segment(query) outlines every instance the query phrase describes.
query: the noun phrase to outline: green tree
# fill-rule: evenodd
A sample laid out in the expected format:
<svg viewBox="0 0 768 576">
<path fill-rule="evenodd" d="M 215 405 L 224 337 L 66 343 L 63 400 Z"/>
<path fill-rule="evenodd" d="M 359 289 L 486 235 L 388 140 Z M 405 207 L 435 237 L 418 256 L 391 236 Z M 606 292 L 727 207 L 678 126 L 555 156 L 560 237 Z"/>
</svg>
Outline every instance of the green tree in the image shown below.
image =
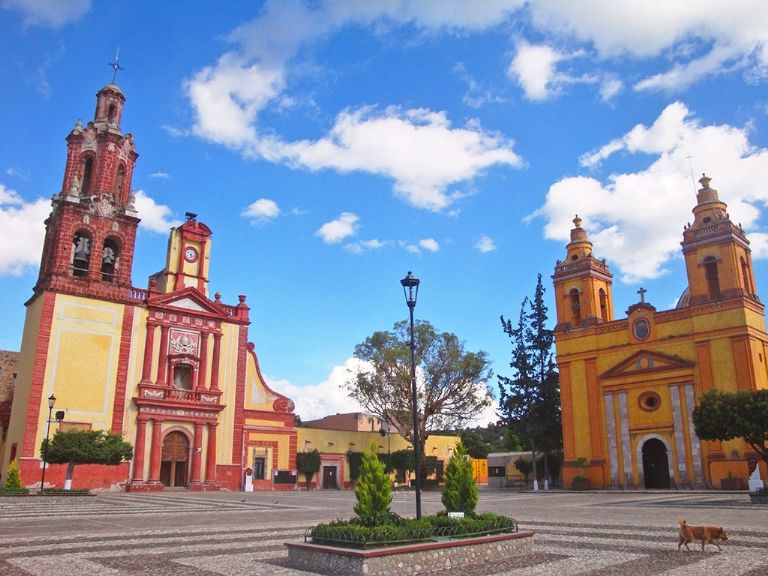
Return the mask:
<svg viewBox="0 0 768 576">
<path fill-rule="evenodd" d="M 524 476 L 524 480 L 527 485 L 528 480 L 533 470 L 533 465 L 532 461 L 528 458 L 520 457 L 515 460 L 514 465 L 517 470 Z"/>
<path fill-rule="evenodd" d="M 16 490 L 20 490 L 21 488 L 20 474 L 19 469 L 18 460 L 13 460 L 8 465 L 6 478 L 4 488 L 10 491 Z"/>
<path fill-rule="evenodd" d="M 391 460 L 392 468 L 396 471 L 398 482 L 405 482 L 408 478 L 409 474 L 408 473 L 415 468 L 415 454 L 413 450 L 399 450 L 391 453 Z"/>
<path fill-rule="evenodd" d="M 481 459 L 487 458 L 489 451 L 489 447 L 484 440 L 480 433 L 474 430 L 462 429 L 459 434 L 461 441 L 469 455 L 474 458 Z"/>
<path fill-rule="evenodd" d="M 473 475 L 472 465 L 466 450 L 460 441 L 455 447 L 446 467 L 445 476 L 445 483 L 441 499 L 448 512 L 463 512 L 467 514 L 472 514 L 477 504 L 479 493 Z"/>
<path fill-rule="evenodd" d="M 90 464 L 117 465 L 124 461 L 130 460 L 133 456 L 133 449 L 130 443 L 123 440 L 122 436 L 99 430 L 84 430 L 75 429 L 66 431 L 58 431 L 50 442 L 43 440 L 41 447 L 41 453 L 48 464 L 68 464 L 66 475 L 65 489 L 70 489 L 74 469 L 77 464 Z"/>
<path fill-rule="evenodd" d="M 462 341 L 452 333 L 439 333 L 428 321 L 417 321 L 414 330 L 414 354 L 417 371 L 418 392 L 417 415 L 420 454 L 432 431 L 459 427 L 478 416 L 491 404 L 492 396 L 486 383 L 490 376 L 489 361 L 485 352 L 466 352 Z M 352 374 L 346 385 L 348 392 L 364 409 L 388 422 L 407 440 L 413 442 L 410 330 L 408 321 L 395 323 L 393 331 L 376 332 L 355 347 L 354 356 L 364 362 L 364 366 Z"/>
<path fill-rule="evenodd" d="M 370 445 L 370 449 L 363 452 L 361 466 L 360 475 L 354 490 L 357 501 L 354 510 L 358 517 L 364 525 L 374 526 L 386 523 L 391 519 L 390 506 L 392 501 L 391 484 L 389 476 L 385 472 L 383 463 L 379 460 L 375 443 Z"/>
<path fill-rule="evenodd" d="M 309 490 L 313 476 L 319 471 L 321 463 L 320 455 L 317 449 L 310 450 L 312 451 L 298 452 L 296 455 L 296 464 L 298 472 L 305 476 L 306 489 Z"/>
<path fill-rule="evenodd" d="M 524 298 L 516 326 L 501 315 L 502 328 L 512 341 L 512 359 L 509 366 L 513 369 L 512 377 L 499 376 L 501 420 L 514 432 L 529 439 L 532 455 L 534 482 L 537 489 L 536 451 L 537 446 L 547 454 L 552 450 L 558 450 L 562 444 L 560 417 L 559 378 L 553 356 L 554 332 L 546 327 L 548 319 L 541 274 L 539 274 L 533 299 Z M 547 467 L 549 458 L 545 457 L 545 478 L 549 477 Z"/>
<path fill-rule="evenodd" d="M 768 389 L 748 391 L 724 392 L 713 389 L 706 393 L 695 408 L 692 415 L 696 433 L 701 439 L 725 441 L 741 437 L 768 463 L 768 399 Z"/>
</svg>

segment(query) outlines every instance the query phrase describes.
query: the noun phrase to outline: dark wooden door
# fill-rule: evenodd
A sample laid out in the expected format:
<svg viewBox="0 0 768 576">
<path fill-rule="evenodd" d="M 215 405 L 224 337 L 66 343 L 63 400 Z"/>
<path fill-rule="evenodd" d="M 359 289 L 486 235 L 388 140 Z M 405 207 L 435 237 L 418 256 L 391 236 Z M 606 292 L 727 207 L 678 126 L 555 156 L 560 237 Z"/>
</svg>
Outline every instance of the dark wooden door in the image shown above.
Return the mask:
<svg viewBox="0 0 768 576">
<path fill-rule="evenodd" d="M 165 438 L 163 443 L 161 461 L 161 475 L 160 479 L 163 484 L 170 487 L 178 487 L 187 485 L 187 475 L 189 455 L 189 443 L 187 437 L 181 432 L 176 431 L 168 434 Z"/>
<path fill-rule="evenodd" d="M 323 472 L 322 489 L 334 489 L 338 488 L 337 480 L 336 475 L 336 466 L 323 466 Z"/>
<path fill-rule="evenodd" d="M 669 466 L 667 451 L 665 445 L 659 439 L 650 439 L 644 443 L 642 450 L 644 481 L 646 488 L 657 489 L 666 489 L 670 488 Z"/>
</svg>

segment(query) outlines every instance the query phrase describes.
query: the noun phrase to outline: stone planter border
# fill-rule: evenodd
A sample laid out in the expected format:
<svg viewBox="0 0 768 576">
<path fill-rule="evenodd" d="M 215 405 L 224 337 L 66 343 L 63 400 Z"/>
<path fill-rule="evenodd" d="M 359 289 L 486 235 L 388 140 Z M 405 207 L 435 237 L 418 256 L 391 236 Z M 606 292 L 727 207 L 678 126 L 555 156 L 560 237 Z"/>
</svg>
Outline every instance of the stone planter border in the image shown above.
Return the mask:
<svg viewBox="0 0 768 576">
<path fill-rule="evenodd" d="M 288 549 L 288 562 L 290 566 L 298 569 L 336 576 L 386 576 L 394 574 L 405 574 L 412 575 L 438 572 L 455 567 L 477 565 L 492 561 L 497 562 L 514 556 L 531 552 L 533 548 L 533 531 L 512 533 L 463 539 L 458 539 L 363 550 L 344 548 L 308 543 L 284 543 Z"/>
</svg>

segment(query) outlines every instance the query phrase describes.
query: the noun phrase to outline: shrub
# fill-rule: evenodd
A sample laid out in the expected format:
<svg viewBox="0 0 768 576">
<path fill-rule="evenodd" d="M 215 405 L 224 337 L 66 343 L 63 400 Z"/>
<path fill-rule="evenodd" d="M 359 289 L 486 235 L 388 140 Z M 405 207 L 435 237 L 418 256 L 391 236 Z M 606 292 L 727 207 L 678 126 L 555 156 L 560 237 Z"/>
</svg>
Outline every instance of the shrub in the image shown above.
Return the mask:
<svg viewBox="0 0 768 576">
<path fill-rule="evenodd" d="M 523 475 L 526 483 L 527 484 L 530 474 L 532 473 L 533 467 L 532 461 L 528 458 L 520 457 L 515 460 L 514 464 L 516 469 Z"/>
<path fill-rule="evenodd" d="M 478 501 L 478 490 L 473 475 L 472 465 L 463 444 L 457 443 L 446 467 L 445 484 L 442 495 L 442 502 L 447 511 L 460 512 L 467 514 L 473 513 Z"/>
<path fill-rule="evenodd" d="M 307 490 L 309 490 L 313 476 L 320 469 L 321 459 L 318 450 L 316 449 L 306 452 L 299 452 L 296 456 L 297 471 L 305 476 L 306 486 Z"/>
<path fill-rule="evenodd" d="M 384 472 L 384 465 L 378 458 L 375 444 L 371 444 L 370 450 L 363 452 L 359 478 L 354 489 L 357 500 L 354 510 L 362 524 L 368 526 L 375 526 L 389 522 L 391 515 L 389 507 L 392 501 L 391 485 L 389 476 Z"/>
<path fill-rule="evenodd" d="M 14 460 L 9 463 L 7 470 L 7 474 L 5 483 L 4 488 L 7 490 L 17 490 L 21 489 L 20 475 L 19 470 L 18 460 Z"/>
</svg>

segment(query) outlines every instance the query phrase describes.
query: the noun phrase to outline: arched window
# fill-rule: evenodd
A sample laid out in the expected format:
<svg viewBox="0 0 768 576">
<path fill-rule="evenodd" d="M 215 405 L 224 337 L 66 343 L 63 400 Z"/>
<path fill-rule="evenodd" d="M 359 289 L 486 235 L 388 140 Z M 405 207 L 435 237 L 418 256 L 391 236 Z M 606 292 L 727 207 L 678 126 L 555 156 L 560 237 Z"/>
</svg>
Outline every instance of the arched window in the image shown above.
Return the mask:
<svg viewBox="0 0 768 576">
<path fill-rule="evenodd" d="M 715 300 L 721 297 L 717 262 L 714 256 L 708 256 L 704 258 L 705 274 L 708 290 L 710 300 Z"/>
<path fill-rule="evenodd" d="M 581 321 L 580 302 L 580 297 L 578 289 L 574 288 L 569 293 L 572 315 L 572 323 L 575 325 L 579 325 Z"/>
<path fill-rule="evenodd" d="M 605 290 L 601 288 L 599 291 L 599 297 L 600 317 L 603 321 L 608 319 L 608 309 L 607 296 Z"/>
<path fill-rule="evenodd" d="M 78 231 L 73 238 L 73 249 L 71 262 L 72 270 L 73 277 L 87 277 L 90 262 L 91 248 L 91 237 L 84 231 Z"/>
<path fill-rule="evenodd" d="M 108 238 L 105 242 L 102 251 L 102 258 L 100 270 L 103 282 L 112 282 L 114 278 L 117 262 L 119 255 L 119 246 L 117 241 L 113 238 Z"/>
<path fill-rule="evenodd" d="M 123 164 L 118 165 L 115 188 L 115 196 L 118 201 L 122 198 L 122 191 L 124 182 L 125 174 L 125 168 Z"/>
<path fill-rule="evenodd" d="M 83 176 L 81 190 L 81 195 L 86 195 L 90 190 L 91 181 L 93 168 L 93 158 L 90 156 L 86 156 L 83 161 Z"/>
<path fill-rule="evenodd" d="M 746 294 L 750 295 L 754 295 L 754 291 L 751 280 L 751 276 L 749 266 L 746 261 L 744 257 L 741 257 L 740 264 L 741 262 L 741 267 L 743 284 L 743 288 Z"/>
<path fill-rule="evenodd" d="M 116 107 L 114 103 L 113 103 L 109 105 L 108 110 L 107 119 L 108 123 L 113 124 L 115 121 Z"/>
<path fill-rule="evenodd" d="M 173 387 L 180 390 L 192 390 L 192 384 L 193 372 L 192 367 L 181 364 L 177 364 L 174 366 L 173 377 Z"/>
</svg>

